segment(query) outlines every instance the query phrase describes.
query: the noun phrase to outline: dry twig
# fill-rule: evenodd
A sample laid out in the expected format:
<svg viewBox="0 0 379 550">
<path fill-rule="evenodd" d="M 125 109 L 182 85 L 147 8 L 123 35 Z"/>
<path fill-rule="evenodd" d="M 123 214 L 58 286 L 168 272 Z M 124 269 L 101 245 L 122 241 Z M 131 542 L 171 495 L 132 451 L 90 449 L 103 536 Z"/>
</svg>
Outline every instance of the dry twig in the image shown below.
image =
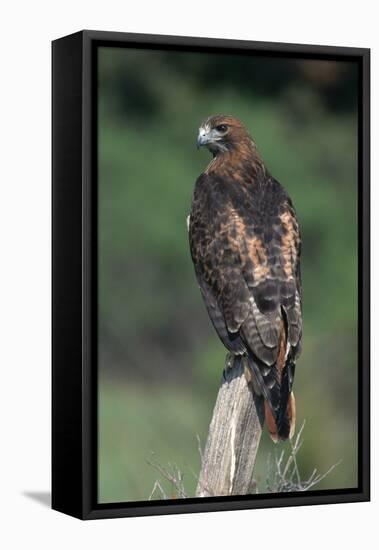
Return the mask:
<svg viewBox="0 0 379 550">
<path fill-rule="evenodd" d="M 171 483 L 173 489 L 176 493 L 174 492 L 171 498 L 188 498 L 188 495 L 185 489 L 183 481 L 184 475 L 178 467 L 174 464 L 170 463 L 169 462 L 166 468 L 154 460 L 147 460 L 147 463 L 154 468 L 160 473 L 162 477 Z M 155 492 L 157 488 L 160 490 L 163 496 L 164 492 L 160 483 L 159 480 L 156 480 L 151 494 L 149 500 L 151 499 Z M 162 498 L 167 499 L 167 495 Z"/>
<path fill-rule="evenodd" d="M 283 449 L 278 457 L 276 453 L 273 459 L 270 453 L 267 461 L 267 474 L 266 485 L 268 492 L 272 493 L 293 492 L 303 492 L 308 490 L 323 480 L 328 475 L 341 463 L 341 460 L 332 466 L 323 474 L 318 474 L 317 469 L 314 469 L 310 477 L 306 480 L 302 481 L 297 461 L 297 455 L 301 447 L 303 442 L 301 438 L 305 425 L 304 421 L 293 443 L 291 441 L 291 452 L 285 461 L 285 453 Z"/>
</svg>

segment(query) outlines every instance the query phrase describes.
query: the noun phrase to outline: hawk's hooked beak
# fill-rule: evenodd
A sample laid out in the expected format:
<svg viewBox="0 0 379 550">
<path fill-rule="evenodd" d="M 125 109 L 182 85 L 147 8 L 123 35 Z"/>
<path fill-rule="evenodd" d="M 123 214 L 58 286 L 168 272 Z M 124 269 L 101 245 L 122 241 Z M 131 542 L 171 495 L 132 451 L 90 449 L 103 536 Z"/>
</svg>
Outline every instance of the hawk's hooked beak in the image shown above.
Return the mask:
<svg viewBox="0 0 379 550">
<path fill-rule="evenodd" d="M 209 132 L 207 132 L 204 128 L 200 128 L 199 131 L 199 133 L 197 139 L 197 149 L 198 149 L 202 146 L 206 145 L 210 140 Z"/>
</svg>

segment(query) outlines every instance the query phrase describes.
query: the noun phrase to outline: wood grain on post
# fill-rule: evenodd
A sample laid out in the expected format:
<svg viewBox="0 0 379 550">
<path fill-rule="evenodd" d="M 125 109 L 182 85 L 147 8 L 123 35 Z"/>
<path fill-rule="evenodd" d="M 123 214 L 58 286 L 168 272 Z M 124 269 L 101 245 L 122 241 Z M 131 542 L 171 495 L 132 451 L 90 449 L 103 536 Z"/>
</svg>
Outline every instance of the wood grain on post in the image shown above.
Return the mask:
<svg viewBox="0 0 379 550">
<path fill-rule="evenodd" d="M 245 377 L 243 360 L 237 356 L 232 367 L 225 367 L 222 381 L 218 394 L 209 431 L 206 445 L 202 459 L 202 466 L 197 487 L 196 496 L 200 497 L 234 495 L 242 495 L 255 492 L 252 483 L 253 470 L 262 432 L 263 418 L 263 405 L 260 398 L 255 395 Z"/>
</svg>

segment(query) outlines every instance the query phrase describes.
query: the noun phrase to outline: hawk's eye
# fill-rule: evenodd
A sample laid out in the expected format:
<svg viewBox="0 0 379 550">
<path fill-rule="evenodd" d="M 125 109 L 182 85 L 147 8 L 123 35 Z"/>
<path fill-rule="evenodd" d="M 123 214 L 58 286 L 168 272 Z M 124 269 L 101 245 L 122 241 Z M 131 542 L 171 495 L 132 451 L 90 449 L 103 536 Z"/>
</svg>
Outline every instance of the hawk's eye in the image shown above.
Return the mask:
<svg viewBox="0 0 379 550">
<path fill-rule="evenodd" d="M 216 131 L 220 133 L 224 133 L 226 132 L 228 128 L 227 125 L 223 124 L 219 125 L 215 127 Z"/>
</svg>

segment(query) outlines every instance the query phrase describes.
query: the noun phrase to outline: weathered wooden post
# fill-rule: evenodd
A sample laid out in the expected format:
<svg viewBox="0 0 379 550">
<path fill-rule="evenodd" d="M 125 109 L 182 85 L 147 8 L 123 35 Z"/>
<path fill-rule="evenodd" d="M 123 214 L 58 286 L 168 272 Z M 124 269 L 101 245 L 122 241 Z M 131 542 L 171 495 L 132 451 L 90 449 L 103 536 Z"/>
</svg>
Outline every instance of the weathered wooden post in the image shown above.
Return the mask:
<svg viewBox="0 0 379 550">
<path fill-rule="evenodd" d="M 262 432 L 263 418 L 263 404 L 261 398 L 257 397 L 248 383 L 244 371 L 244 361 L 239 357 L 234 360 L 233 365 L 225 367 L 210 426 L 206 445 L 202 459 L 202 466 L 197 487 L 196 496 L 201 497 L 249 494 L 253 492 L 252 481 L 253 470 Z"/>
</svg>

